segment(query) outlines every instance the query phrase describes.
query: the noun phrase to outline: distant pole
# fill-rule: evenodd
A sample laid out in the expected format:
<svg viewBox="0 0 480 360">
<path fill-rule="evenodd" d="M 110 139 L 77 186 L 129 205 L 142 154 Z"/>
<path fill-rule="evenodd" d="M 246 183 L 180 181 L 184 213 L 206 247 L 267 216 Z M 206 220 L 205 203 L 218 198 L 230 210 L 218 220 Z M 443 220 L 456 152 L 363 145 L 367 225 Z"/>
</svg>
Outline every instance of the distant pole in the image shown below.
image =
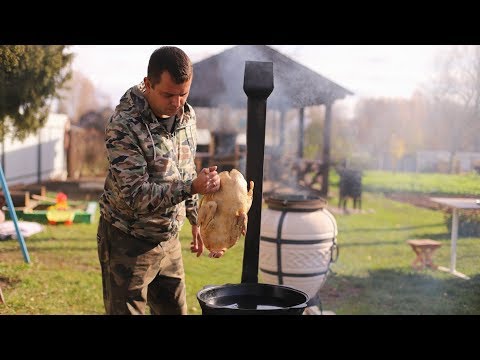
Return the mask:
<svg viewBox="0 0 480 360">
<path fill-rule="evenodd" d="M 332 105 L 330 102 L 326 104 L 325 121 L 324 125 L 323 142 L 323 163 L 321 194 L 326 197 L 328 196 L 329 187 L 328 183 L 329 179 L 330 155 L 331 133 L 331 121 Z"/>
<path fill-rule="evenodd" d="M 42 161 L 41 163 L 42 156 L 41 149 L 42 151 L 41 134 L 41 130 L 39 130 L 38 135 L 38 142 L 37 161 L 37 183 L 40 184 L 41 182 L 41 171 Z"/>
<path fill-rule="evenodd" d="M 304 139 L 304 108 L 302 107 L 299 112 L 299 134 L 298 153 L 298 157 L 299 159 L 303 159 Z"/>
<path fill-rule="evenodd" d="M 23 236 L 23 235 L 19 229 L 18 221 L 11 197 L 5 178 L 3 171 L 3 167 L 0 167 L 0 180 L 3 190 L 11 218 L 14 224 L 17 236 L 17 240 L 19 241 L 25 262 L 30 264 L 30 259 Z"/>
</svg>

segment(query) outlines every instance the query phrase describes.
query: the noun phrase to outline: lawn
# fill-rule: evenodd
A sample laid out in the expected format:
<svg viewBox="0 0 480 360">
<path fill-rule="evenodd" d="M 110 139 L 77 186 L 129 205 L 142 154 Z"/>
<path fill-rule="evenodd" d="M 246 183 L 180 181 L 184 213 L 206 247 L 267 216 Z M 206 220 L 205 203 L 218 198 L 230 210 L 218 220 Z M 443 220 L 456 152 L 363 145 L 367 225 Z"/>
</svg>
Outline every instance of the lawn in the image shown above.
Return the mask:
<svg viewBox="0 0 480 360">
<path fill-rule="evenodd" d="M 339 230 L 338 241 L 340 245 L 340 255 L 338 261 L 331 267 L 333 272 L 322 290 L 325 308 L 341 314 L 480 314 L 480 266 L 478 261 L 480 254 L 480 238 L 460 237 L 457 246 L 457 270 L 471 277 L 471 280 L 463 280 L 446 273 L 429 269 L 417 272 L 411 268 L 411 263 L 415 257 L 411 248 L 406 244 L 406 240 L 417 238 L 429 238 L 442 242 L 442 247 L 436 252 L 434 260 L 438 265 L 448 266 L 450 262 L 450 235 L 444 220 L 444 215 L 439 211 L 417 208 L 410 205 L 389 200 L 383 196 L 366 193 L 363 197 L 366 213 L 336 216 Z"/>
<path fill-rule="evenodd" d="M 457 196 L 477 194 L 480 195 L 480 175 L 474 172 L 463 174 L 443 174 L 421 173 L 396 173 L 384 171 L 365 171 L 362 181 L 365 190 L 373 192 L 404 192 L 443 195 L 453 195 Z"/>
<path fill-rule="evenodd" d="M 378 193 L 363 192 L 362 213 L 335 214 L 339 229 L 338 240 L 340 251 L 338 261 L 331 266 L 332 271 L 320 293 L 323 307 L 340 315 L 375 314 L 480 314 L 480 238 L 460 237 L 457 246 L 457 270 L 469 275 L 472 280 L 463 280 L 446 273 L 432 270 L 414 271 L 410 265 L 415 255 L 405 241 L 414 238 L 428 238 L 440 241 L 442 246 L 435 255 L 435 262 L 448 267 L 450 259 L 450 236 L 442 212 L 421 208 L 391 200 Z M 96 246 L 96 222 L 92 224 L 56 225 L 45 225 L 45 231 L 30 237 L 26 241 L 32 264 L 24 264 L 19 244 L 16 240 L 0 241 L 0 282 L 6 301 L 6 305 L 0 305 L 0 314 L 104 314 L 102 299 L 101 281 Z M 188 309 L 190 314 L 201 314 L 195 294 L 205 285 L 214 284 L 239 283 L 241 278 L 243 255 L 243 239 L 219 259 L 211 259 L 205 254 L 199 258 L 189 252 L 190 227 L 187 223 L 182 230 L 181 237 L 186 272 Z M 334 197 L 328 201 L 334 206 L 338 200 Z M 337 190 L 333 185 L 330 192 L 335 195 Z"/>
</svg>

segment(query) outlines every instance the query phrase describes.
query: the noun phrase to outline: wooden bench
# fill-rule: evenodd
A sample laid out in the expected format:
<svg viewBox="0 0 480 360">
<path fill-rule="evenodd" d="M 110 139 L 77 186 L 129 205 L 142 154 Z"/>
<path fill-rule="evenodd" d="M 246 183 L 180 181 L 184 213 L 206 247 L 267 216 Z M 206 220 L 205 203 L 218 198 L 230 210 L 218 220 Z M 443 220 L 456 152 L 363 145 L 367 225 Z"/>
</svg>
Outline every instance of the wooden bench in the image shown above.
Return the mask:
<svg viewBox="0 0 480 360">
<path fill-rule="evenodd" d="M 412 248 L 416 255 L 416 257 L 412 263 L 412 267 L 416 270 L 421 270 L 427 267 L 432 269 L 436 269 L 439 267 L 433 263 L 433 256 L 436 250 L 441 247 L 442 244 L 438 241 L 433 240 L 429 239 L 412 239 L 406 241 Z"/>
</svg>

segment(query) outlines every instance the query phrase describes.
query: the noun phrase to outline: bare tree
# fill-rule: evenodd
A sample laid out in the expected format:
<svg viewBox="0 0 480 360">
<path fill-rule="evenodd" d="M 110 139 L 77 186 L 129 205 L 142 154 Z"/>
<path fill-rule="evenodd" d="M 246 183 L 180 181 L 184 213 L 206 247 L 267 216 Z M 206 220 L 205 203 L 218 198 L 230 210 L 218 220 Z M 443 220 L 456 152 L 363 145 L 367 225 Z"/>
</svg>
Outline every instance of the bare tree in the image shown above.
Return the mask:
<svg viewBox="0 0 480 360">
<path fill-rule="evenodd" d="M 428 114 L 428 101 L 420 92 L 416 92 L 411 99 L 377 98 L 368 98 L 360 100 L 355 109 L 355 123 L 357 128 L 356 141 L 362 150 L 370 154 L 372 160 L 376 160 L 379 169 L 397 169 L 400 160 L 406 155 L 411 155 L 423 147 L 428 146 L 425 142 L 426 134 L 431 133 L 431 128 L 427 126 Z"/>
<path fill-rule="evenodd" d="M 456 153 L 460 150 L 471 150 L 476 151 L 480 150 L 480 142 L 476 135 L 480 129 L 480 45 L 463 45 L 461 46 L 454 46 L 448 51 L 438 57 L 439 70 L 431 84 L 431 93 L 435 109 L 449 126 L 449 137 L 447 142 L 451 153 L 450 162 L 450 172 L 454 171 L 454 161 Z"/>
<path fill-rule="evenodd" d="M 80 72 L 74 71 L 71 79 L 66 84 L 66 88 L 61 93 L 61 98 L 59 102 L 58 111 L 66 114 L 71 118 L 73 123 L 77 123 L 82 116 L 90 111 L 96 111 L 107 106 L 105 98 L 101 95 L 89 78 Z"/>
</svg>

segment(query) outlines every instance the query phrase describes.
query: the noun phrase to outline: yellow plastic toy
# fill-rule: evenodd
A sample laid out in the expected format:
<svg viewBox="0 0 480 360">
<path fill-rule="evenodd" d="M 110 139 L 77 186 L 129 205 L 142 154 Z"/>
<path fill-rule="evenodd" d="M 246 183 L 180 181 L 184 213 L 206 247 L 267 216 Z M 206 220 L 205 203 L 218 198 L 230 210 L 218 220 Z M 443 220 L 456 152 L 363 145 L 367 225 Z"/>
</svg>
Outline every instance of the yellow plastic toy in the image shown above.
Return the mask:
<svg viewBox="0 0 480 360">
<path fill-rule="evenodd" d="M 49 224 L 65 223 L 67 225 L 72 225 L 75 215 L 75 210 L 70 210 L 68 204 L 67 199 L 68 201 L 67 195 L 61 192 L 56 195 L 56 201 L 55 205 L 49 206 L 47 210 L 46 216 Z"/>
</svg>

